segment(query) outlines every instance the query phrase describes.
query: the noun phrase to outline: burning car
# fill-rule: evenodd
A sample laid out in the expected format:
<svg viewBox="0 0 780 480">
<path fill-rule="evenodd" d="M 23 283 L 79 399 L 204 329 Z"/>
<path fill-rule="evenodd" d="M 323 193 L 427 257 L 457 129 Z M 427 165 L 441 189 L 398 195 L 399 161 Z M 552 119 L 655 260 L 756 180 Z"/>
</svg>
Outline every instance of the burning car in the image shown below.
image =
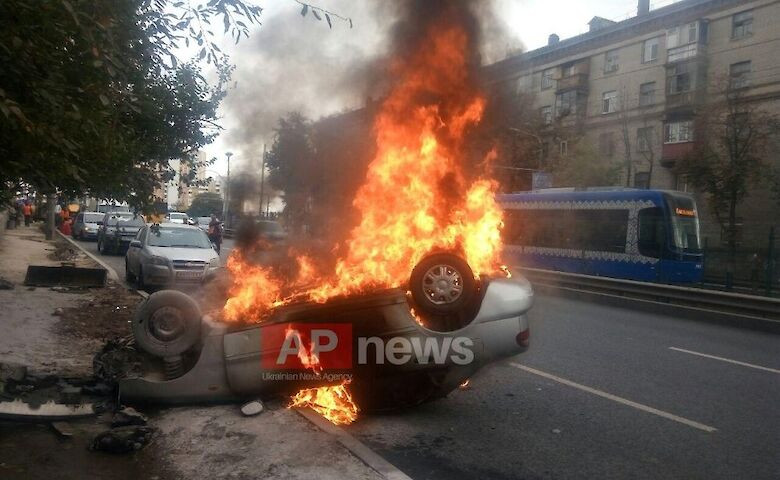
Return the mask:
<svg viewBox="0 0 780 480">
<path fill-rule="evenodd" d="M 483 276 L 476 279 L 467 263 L 452 254 L 438 253 L 423 258 L 413 270 L 406 290 L 394 288 L 353 296 L 332 299 L 323 303 L 303 302 L 280 306 L 261 324 L 237 327 L 202 316 L 195 301 L 181 292 L 163 291 L 151 295 L 138 308 L 132 327 L 138 347 L 157 359 L 142 378 L 128 378 L 119 383 L 123 401 L 152 402 L 172 404 L 234 401 L 266 395 L 295 395 L 300 398 L 318 394 L 317 389 L 339 389 L 349 384 L 349 400 L 365 411 L 378 411 L 415 405 L 447 395 L 487 363 L 525 351 L 529 343 L 528 313 L 534 297 L 529 283 L 521 277 L 504 278 Z M 292 363 L 286 354 L 292 348 Z M 329 361 L 325 353 L 335 353 Z"/>
</svg>

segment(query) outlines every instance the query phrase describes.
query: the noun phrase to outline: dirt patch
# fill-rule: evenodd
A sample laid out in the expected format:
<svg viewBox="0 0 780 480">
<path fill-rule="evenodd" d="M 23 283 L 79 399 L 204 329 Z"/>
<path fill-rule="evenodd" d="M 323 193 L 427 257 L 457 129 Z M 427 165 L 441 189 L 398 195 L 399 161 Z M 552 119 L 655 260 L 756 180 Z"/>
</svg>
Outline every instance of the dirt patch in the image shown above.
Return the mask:
<svg viewBox="0 0 780 480">
<path fill-rule="evenodd" d="M 54 326 L 56 332 L 74 338 L 105 341 L 115 337 L 121 337 L 131 334 L 130 323 L 136 306 L 141 300 L 139 296 L 131 291 L 122 287 L 112 285 L 106 288 L 90 290 L 93 294 L 92 298 L 75 300 L 74 305 L 63 309 L 60 319 Z"/>
<path fill-rule="evenodd" d="M 65 241 L 60 240 L 55 242 L 54 249 L 47 256 L 50 260 L 64 262 L 72 262 L 79 258 L 82 254 L 80 250 Z"/>
</svg>

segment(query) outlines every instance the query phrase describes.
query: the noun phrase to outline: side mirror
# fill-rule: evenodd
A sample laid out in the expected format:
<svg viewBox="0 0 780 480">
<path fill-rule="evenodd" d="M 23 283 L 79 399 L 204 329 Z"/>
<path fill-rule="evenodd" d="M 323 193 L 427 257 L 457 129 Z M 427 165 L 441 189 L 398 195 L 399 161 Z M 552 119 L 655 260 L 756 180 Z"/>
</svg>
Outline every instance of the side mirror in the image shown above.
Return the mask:
<svg viewBox="0 0 780 480">
<path fill-rule="evenodd" d="M 141 248 L 142 246 L 140 240 L 132 240 L 129 245 L 130 247 L 137 248 Z"/>
</svg>

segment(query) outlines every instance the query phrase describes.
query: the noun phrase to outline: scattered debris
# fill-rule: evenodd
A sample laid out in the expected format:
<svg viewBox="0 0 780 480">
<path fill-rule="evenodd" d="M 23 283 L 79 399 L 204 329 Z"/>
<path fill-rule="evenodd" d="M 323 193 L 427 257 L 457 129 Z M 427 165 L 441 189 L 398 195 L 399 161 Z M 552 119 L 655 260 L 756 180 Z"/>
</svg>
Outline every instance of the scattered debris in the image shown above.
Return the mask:
<svg viewBox="0 0 780 480">
<path fill-rule="evenodd" d="M 117 338 L 109 340 L 99 352 L 95 356 L 93 360 L 93 372 L 96 379 L 111 386 L 115 385 L 120 378 L 124 378 L 130 376 L 140 376 L 141 372 L 141 357 L 134 347 L 134 341 L 131 335 L 124 338 Z"/>
<path fill-rule="evenodd" d="M 61 437 L 65 438 L 69 438 L 73 437 L 73 431 L 70 429 L 70 425 L 66 422 L 55 421 L 50 423 L 51 428 Z"/>
<path fill-rule="evenodd" d="M 58 308 L 60 307 L 56 308 L 52 314 L 54 316 L 62 316 L 64 312 L 63 308 Z"/>
<path fill-rule="evenodd" d="M 552 429 L 552 433 L 555 434 L 560 434 L 561 432 L 561 430 L 556 428 L 557 429 Z"/>
<path fill-rule="evenodd" d="M 259 400 L 255 400 L 247 403 L 241 406 L 241 411 L 243 415 L 248 416 L 254 416 L 260 414 L 264 409 L 263 403 Z"/>
<path fill-rule="evenodd" d="M 97 451 L 102 451 L 110 453 L 127 453 L 139 450 L 145 446 L 151 439 L 154 432 L 154 428 L 143 426 L 125 426 L 112 429 L 98 434 L 93 440 L 90 446 L 90 450 Z"/>
<path fill-rule="evenodd" d="M 39 406 L 35 407 L 18 399 L 10 402 L 0 402 L 0 418 L 21 421 L 49 421 L 70 418 L 88 417 L 96 414 L 92 404 L 67 405 L 54 403 L 53 401 L 49 401 Z"/>
<path fill-rule="evenodd" d="M 111 428 L 127 426 L 143 426 L 147 424 L 148 420 L 146 416 L 130 407 L 125 407 L 114 414 L 111 424 Z"/>
<path fill-rule="evenodd" d="M 7 290 L 14 289 L 14 284 L 10 281 L 2 277 L 0 277 L 0 290 Z"/>
</svg>

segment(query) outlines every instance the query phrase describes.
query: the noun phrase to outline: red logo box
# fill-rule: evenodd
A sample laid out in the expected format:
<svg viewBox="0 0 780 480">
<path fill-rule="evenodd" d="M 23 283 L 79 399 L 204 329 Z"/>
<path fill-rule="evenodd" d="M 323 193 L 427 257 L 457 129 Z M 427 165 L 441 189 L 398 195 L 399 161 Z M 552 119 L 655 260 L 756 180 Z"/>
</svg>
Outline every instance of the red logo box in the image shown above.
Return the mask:
<svg viewBox="0 0 780 480">
<path fill-rule="evenodd" d="M 352 368 L 352 323 L 287 323 L 281 324 L 269 325 L 263 328 L 260 338 L 261 356 L 261 368 L 269 370 L 311 370 L 315 372 L 320 372 L 324 370 L 343 370 Z"/>
</svg>

